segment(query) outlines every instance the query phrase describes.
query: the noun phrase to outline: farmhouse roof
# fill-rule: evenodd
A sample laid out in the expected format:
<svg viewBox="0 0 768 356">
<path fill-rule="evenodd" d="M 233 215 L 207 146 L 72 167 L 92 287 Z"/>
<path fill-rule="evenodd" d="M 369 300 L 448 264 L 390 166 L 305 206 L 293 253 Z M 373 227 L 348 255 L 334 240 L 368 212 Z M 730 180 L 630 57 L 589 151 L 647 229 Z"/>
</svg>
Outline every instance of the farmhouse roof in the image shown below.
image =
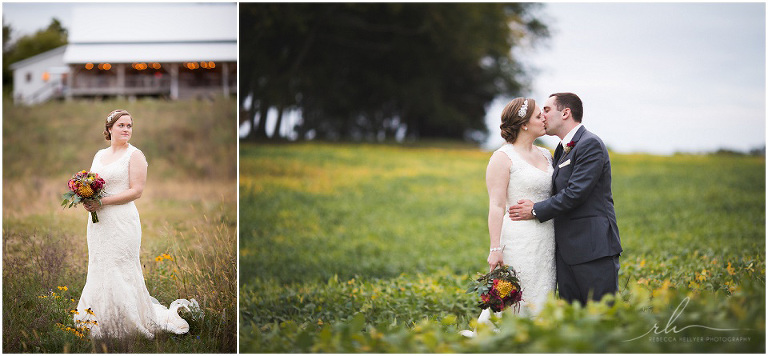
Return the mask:
<svg viewBox="0 0 768 356">
<path fill-rule="evenodd" d="M 124 63 L 142 61 L 175 62 L 204 60 L 223 61 L 237 61 L 237 9 L 235 4 L 222 3 L 212 4 L 171 4 L 160 6 L 143 6 L 139 3 L 122 6 L 101 7 L 96 5 L 73 8 L 72 25 L 69 34 L 69 45 L 64 56 L 64 61 L 69 64 L 76 63 L 99 62 Z"/>
<path fill-rule="evenodd" d="M 100 44 L 96 45 L 70 44 L 64 57 L 64 61 L 69 64 L 95 62 L 118 63 L 143 62 L 174 62 L 197 61 L 237 61 L 237 51 L 236 44 L 222 43 L 170 43 L 166 44 Z"/>
<path fill-rule="evenodd" d="M 13 70 L 20 68 L 32 63 L 35 63 L 41 60 L 46 59 L 53 56 L 60 55 L 65 51 L 67 46 L 65 45 L 36 55 L 14 63 L 10 65 L 10 69 Z"/>
</svg>

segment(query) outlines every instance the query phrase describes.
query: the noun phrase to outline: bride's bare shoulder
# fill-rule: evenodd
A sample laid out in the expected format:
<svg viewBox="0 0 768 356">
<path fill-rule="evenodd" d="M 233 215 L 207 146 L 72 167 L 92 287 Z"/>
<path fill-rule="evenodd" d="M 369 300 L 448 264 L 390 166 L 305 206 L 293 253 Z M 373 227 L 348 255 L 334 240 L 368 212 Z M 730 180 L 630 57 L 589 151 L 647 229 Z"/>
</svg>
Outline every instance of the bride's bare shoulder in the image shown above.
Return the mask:
<svg viewBox="0 0 768 356">
<path fill-rule="evenodd" d="M 488 171 L 499 170 L 503 170 L 507 171 L 511 168 L 512 163 L 511 159 L 507 152 L 505 152 L 502 150 L 496 150 L 491 156 L 488 165 Z"/>
</svg>

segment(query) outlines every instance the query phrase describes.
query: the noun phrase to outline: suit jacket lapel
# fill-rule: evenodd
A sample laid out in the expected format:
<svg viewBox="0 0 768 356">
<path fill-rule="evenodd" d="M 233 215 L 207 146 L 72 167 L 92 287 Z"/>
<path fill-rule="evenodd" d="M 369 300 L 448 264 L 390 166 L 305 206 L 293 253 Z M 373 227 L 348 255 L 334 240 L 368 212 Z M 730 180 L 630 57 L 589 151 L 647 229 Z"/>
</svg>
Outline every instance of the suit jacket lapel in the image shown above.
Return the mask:
<svg viewBox="0 0 768 356">
<path fill-rule="evenodd" d="M 565 161 L 570 158 L 573 149 L 586 130 L 584 126 L 581 126 L 577 131 L 572 140 L 574 142 L 574 146 L 566 153 L 565 151 L 555 165 L 553 175 L 553 180 L 555 176 L 556 177 L 559 172 L 560 168 L 560 164 L 561 164 Z"/>
</svg>

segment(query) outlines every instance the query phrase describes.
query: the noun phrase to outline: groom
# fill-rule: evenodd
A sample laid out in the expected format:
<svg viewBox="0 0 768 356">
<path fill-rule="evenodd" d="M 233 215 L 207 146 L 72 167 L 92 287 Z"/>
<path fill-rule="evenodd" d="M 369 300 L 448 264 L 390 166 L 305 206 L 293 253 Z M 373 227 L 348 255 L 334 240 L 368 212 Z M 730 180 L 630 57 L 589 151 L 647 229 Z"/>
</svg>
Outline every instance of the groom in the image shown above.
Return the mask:
<svg viewBox="0 0 768 356">
<path fill-rule="evenodd" d="M 551 95 L 544 104 L 542 112 L 546 120 L 546 134 L 559 136 L 561 141 L 554 153 L 553 196 L 546 200 L 535 203 L 529 200 L 521 200 L 509 209 L 510 219 L 515 220 L 527 220 L 535 218 L 542 222 L 555 218 L 556 272 L 557 287 L 560 297 L 570 302 L 577 300 L 584 306 L 588 299 L 599 301 L 604 295 L 618 292 L 619 255 L 622 251 L 611 189 L 611 169 L 608 151 L 600 138 L 585 129 L 581 123 L 583 111 L 582 103 L 579 97 L 572 93 L 557 93 Z"/>
</svg>

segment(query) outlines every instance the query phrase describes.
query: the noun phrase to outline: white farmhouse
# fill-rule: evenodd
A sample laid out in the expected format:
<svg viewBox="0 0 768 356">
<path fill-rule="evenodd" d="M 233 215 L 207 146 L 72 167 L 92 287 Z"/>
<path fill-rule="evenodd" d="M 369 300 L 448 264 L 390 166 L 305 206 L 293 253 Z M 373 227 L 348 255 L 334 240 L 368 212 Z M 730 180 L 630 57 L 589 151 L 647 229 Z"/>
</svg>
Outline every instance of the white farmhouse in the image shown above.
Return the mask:
<svg viewBox="0 0 768 356">
<path fill-rule="evenodd" d="M 66 46 L 62 46 L 12 64 L 10 67 L 13 72 L 14 87 L 13 92 L 13 98 L 15 103 L 29 105 L 40 103 L 48 100 L 53 97 L 62 96 L 64 89 L 67 75 L 69 68 L 63 61 Z"/>
<path fill-rule="evenodd" d="M 236 94 L 237 72 L 237 8 L 235 3 L 207 3 L 170 4 L 161 6 L 144 6 L 139 3 L 108 7 L 85 3 L 73 9 L 72 23 L 67 46 L 53 50 L 14 64 L 14 101 L 28 104 L 51 98 L 105 97 L 118 96 L 123 97 L 152 96 L 176 99 Z M 62 82 L 57 89 L 28 89 L 23 83 L 27 75 L 21 72 L 43 58 L 59 58 L 64 62 L 52 67 L 48 72 Z M 55 73 L 61 72 L 62 63 L 67 69 L 56 77 Z M 50 97 L 38 93 L 51 92 Z M 17 75 L 23 78 L 18 82 Z"/>
</svg>

